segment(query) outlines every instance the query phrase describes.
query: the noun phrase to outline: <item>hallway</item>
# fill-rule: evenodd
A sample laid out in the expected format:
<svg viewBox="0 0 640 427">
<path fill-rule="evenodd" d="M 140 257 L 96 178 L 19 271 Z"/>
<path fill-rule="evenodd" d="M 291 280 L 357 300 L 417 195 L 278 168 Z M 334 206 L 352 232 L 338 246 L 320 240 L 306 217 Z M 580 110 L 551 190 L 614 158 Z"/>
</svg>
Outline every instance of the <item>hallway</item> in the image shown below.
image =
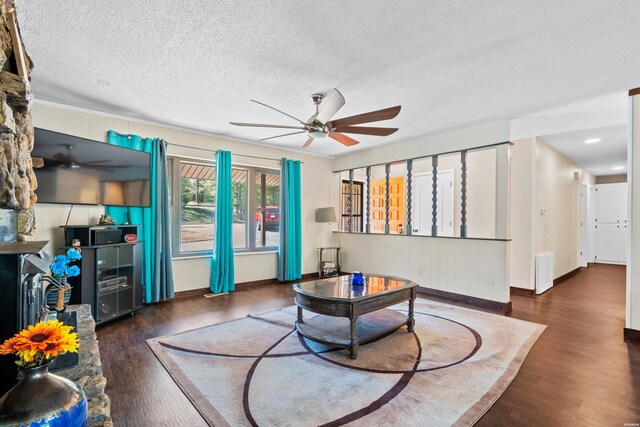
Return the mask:
<svg viewBox="0 0 640 427">
<path fill-rule="evenodd" d="M 602 425 L 621 426 L 626 423 L 640 423 L 640 342 L 623 342 L 623 332 L 625 317 L 625 266 L 591 264 L 579 273 L 560 283 L 541 296 L 512 295 L 513 311 L 510 316 L 549 325 L 528 356 L 519 374 L 504 394 L 477 425 Z"/>
</svg>

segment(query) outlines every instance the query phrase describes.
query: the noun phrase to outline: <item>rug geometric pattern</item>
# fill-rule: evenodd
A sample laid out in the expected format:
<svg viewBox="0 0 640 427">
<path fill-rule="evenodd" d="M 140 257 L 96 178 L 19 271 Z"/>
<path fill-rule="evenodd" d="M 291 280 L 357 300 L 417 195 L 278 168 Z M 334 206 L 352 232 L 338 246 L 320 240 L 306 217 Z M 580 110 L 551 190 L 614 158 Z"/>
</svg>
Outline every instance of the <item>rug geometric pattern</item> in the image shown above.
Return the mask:
<svg viewBox="0 0 640 427">
<path fill-rule="evenodd" d="M 328 347 L 299 336 L 294 329 L 297 308 L 291 307 L 150 340 L 148 344 L 176 382 L 210 425 L 299 426 L 337 426 L 341 425 L 368 426 L 407 425 L 417 426 L 472 425 L 491 407 L 515 377 L 528 352 L 544 330 L 545 326 L 511 318 L 417 298 L 415 305 L 415 327 L 412 333 L 403 328 L 375 342 L 360 346 L 357 360 L 350 360 L 347 350 Z M 390 307 L 406 313 L 406 303 Z M 314 316 L 309 312 L 305 312 L 305 317 Z"/>
</svg>

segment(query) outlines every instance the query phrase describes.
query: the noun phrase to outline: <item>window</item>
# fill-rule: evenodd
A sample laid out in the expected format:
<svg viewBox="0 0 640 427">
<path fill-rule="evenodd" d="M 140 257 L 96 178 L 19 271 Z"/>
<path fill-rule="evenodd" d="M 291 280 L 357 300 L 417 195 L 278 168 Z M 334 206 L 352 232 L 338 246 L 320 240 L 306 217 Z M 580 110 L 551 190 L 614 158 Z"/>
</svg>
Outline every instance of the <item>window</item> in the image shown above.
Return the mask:
<svg viewBox="0 0 640 427">
<path fill-rule="evenodd" d="M 484 149 L 468 151 L 466 160 L 467 190 L 467 206 L 466 206 L 468 237 L 491 238 L 496 238 L 496 216 L 497 180 L 498 153 L 496 146 Z"/>
<path fill-rule="evenodd" d="M 179 252 L 213 251 L 214 241 L 215 211 L 214 207 L 216 186 L 216 168 L 212 165 L 191 162 L 181 161 L 179 168 L 180 185 L 179 192 L 175 193 L 180 195 L 179 206 Z"/>
<path fill-rule="evenodd" d="M 255 247 L 277 247 L 279 243 L 280 193 L 280 175 L 274 172 L 267 172 L 264 171 L 256 173 L 256 178 L 255 185 L 256 224 Z"/>
<path fill-rule="evenodd" d="M 357 233 L 484 239 L 508 239 L 508 234 L 503 221 L 499 221 L 499 214 L 504 216 L 508 205 L 507 189 L 508 191 L 509 141 L 496 144 L 375 165 L 366 167 L 335 172 L 340 186 L 339 199 L 341 214 L 339 231 Z"/>
<path fill-rule="evenodd" d="M 407 162 L 397 162 L 389 165 L 388 169 L 389 171 L 388 194 L 386 197 L 386 202 L 385 207 L 388 213 L 388 234 L 405 234 L 407 223 L 408 177 Z"/>
<path fill-rule="evenodd" d="M 369 193 L 369 216 L 368 220 L 369 224 L 369 232 L 376 234 L 386 234 L 386 170 L 385 166 L 375 166 L 370 168 Z"/>
<path fill-rule="evenodd" d="M 232 216 L 233 222 L 232 229 L 233 245 L 234 249 L 247 249 L 247 223 L 248 179 L 249 171 L 245 169 L 232 168 Z"/>
<path fill-rule="evenodd" d="M 436 207 L 437 236 L 460 237 L 460 230 L 462 215 L 461 170 L 461 154 L 457 152 L 455 153 L 445 154 L 437 156 L 437 170 L 436 183 L 437 187 L 436 198 Z"/>
<path fill-rule="evenodd" d="M 353 180 L 351 188 L 349 180 L 342 180 L 342 208 L 341 231 L 359 232 L 363 232 L 363 192 L 364 182 Z M 350 205 L 351 218 L 349 214 L 349 203 Z M 351 197 L 349 197 L 350 193 L 350 189 L 352 189 Z"/>
<path fill-rule="evenodd" d="M 215 224 L 216 168 L 213 162 L 198 161 L 176 158 L 171 158 L 171 166 L 173 182 L 171 191 L 173 219 L 173 256 L 210 256 L 215 248 Z M 234 165 L 232 169 L 232 228 L 233 244 L 235 252 L 244 252 L 276 249 L 279 243 L 280 191 L 280 181 L 279 170 L 260 169 Z"/>
</svg>

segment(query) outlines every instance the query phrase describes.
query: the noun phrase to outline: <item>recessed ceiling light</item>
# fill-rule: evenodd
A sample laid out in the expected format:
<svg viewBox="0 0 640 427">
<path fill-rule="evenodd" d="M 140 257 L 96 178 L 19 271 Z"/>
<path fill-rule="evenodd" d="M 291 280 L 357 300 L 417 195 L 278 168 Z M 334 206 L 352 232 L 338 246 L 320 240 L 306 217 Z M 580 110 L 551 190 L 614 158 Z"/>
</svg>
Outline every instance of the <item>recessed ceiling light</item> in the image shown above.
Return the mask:
<svg viewBox="0 0 640 427">
<path fill-rule="evenodd" d="M 592 144 L 600 142 L 602 140 L 599 138 L 591 138 L 593 139 L 588 139 L 583 142 L 586 144 Z"/>
<path fill-rule="evenodd" d="M 623 170 L 624 168 L 624 166 L 616 166 L 611 168 L 613 169 L 611 170 Z"/>
</svg>

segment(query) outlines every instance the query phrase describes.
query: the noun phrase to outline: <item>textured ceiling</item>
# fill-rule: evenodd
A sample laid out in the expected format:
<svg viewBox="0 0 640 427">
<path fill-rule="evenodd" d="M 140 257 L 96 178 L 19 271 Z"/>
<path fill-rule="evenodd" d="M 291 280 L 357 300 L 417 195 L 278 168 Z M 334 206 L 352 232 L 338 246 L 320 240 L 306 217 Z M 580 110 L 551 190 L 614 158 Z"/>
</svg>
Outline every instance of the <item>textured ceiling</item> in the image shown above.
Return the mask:
<svg viewBox="0 0 640 427">
<path fill-rule="evenodd" d="M 203 1 L 144 1 L 16 0 L 23 39 L 36 64 L 32 85 L 37 99 L 179 126 L 251 141 L 278 134 L 267 129 L 236 128 L 227 122 L 240 121 L 293 124 L 289 118 L 250 102 L 251 97 L 306 119 L 314 110 L 308 95 L 337 87 L 348 101 L 336 118 L 400 104 L 403 110 L 395 120 L 379 124 L 400 127 L 400 131 L 389 137 L 356 137 L 363 143 L 348 149 L 329 139 L 315 141 L 310 150 L 317 153 L 333 155 L 485 121 L 516 117 L 582 99 L 640 86 L 640 0 L 532 1 L 528 0 L 450 1 L 399 0 L 374 1 Z M 272 140 L 269 144 L 292 148 L 300 147 L 306 139 L 304 135 Z"/>
<path fill-rule="evenodd" d="M 562 133 L 540 137 L 540 139 L 597 176 L 623 174 L 627 172 L 626 164 L 627 158 L 627 126 L 621 126 L 609 127 Z M 599 143 L 586 144 L 584 140 L 601 139 Z M 623 167 L 623 169 L 612 169 L 615 167 Z"/>
</svg>

